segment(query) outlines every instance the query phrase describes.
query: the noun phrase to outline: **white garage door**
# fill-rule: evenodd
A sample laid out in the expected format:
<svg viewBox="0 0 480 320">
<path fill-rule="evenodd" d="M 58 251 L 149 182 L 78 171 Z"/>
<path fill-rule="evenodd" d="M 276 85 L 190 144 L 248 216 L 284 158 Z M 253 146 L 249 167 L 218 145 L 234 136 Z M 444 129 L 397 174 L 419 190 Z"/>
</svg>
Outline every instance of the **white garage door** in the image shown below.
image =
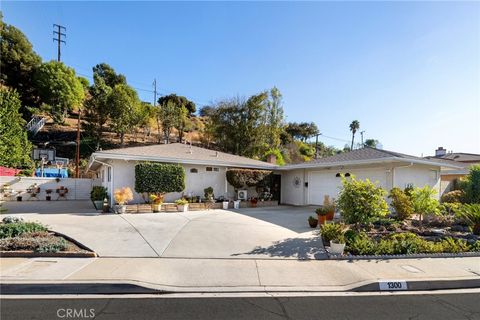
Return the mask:
<svg viewBox="0 0 480 320">
<path fill-rule="evenodd" d="M 386 189 L 387 174 L 385 169 L 353 169 L 349 170 L 343 170 L 338 172 L 333 170 L 325 171 L 314 171 L 309 173 L 308 178 L 308 204 L 315 205 L 319 205 L 323 204 L 323 200 L 325 195 L 335 198 L 337 198 L 342 185 L 340 177 L 336 177 L 336 173 L 349 173 L 353 175 L 358 179 L 362 179 L 363 180 L 367 178 L 374 182 L 378 182 L 378 186 Z"/>
</svg>

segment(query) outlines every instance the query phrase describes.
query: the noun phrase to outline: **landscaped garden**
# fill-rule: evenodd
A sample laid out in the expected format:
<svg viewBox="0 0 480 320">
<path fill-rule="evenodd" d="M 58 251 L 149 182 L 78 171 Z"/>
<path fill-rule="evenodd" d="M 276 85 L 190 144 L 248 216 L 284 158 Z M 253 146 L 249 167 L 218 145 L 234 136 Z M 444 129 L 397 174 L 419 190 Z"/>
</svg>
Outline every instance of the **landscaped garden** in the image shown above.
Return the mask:
<svg viewBox="0 0 480 320">
<path fill-rule="evenodd" d="M 369 180 L 358 180 L 353 177 L 342 177 L 343 187 L 335 203 L 336 209 L 341 215 L 337 222 L 324 222 L 331 203 L 316 211 L 319 217 L 321 233 L 325 246 L 329 247 L 330 254 L 367 255 L 386 255 L 411 254 L 480 252 L 480 166 L 473 166 L 466 178 L 458 181 L 456 189 L 443 195 L 439 202 L 435 197 L 435 190 L 427 186 L 420 188 L 408 185 L 405 189 L 394 188 L 388 192 Z M 313 227 L 312 216 L 308 222 Z M 390 205 L 386 202 L 385 196 L 390 200 Z"/>
<path fill-rule="evenodd" d="M 47 227 L 37 222 L 26 222 L 19 218 L 7 216 L 0 223 L 0 255 L 3 256 L 55 255 L 59 254 L 63 256 L 95 256 L 92 252 L 83 248 L 66 238 L 53 232 L 49 231 Z"/>
</svg>

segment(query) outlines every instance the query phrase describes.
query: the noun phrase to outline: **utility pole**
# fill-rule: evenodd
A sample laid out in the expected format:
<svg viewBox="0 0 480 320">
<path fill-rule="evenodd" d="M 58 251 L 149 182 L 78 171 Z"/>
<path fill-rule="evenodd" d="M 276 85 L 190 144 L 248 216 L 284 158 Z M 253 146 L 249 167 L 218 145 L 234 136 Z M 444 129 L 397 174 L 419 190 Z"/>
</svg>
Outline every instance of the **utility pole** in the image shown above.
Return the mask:
<svg viewBox="0 0 480 320">
<path fill-rule="evenodd" d="M 79 108 L 78 113 L 77 127 L 76 146 L 76 162 L 75 177 L 77 178 L 81 177 L 79 176 L 80 154 L 80 125 L 81 115 L 81 111 Z"/>
<path fill-rule="evenodd" d="M 319 158 L 318 157 L 318 136 L 322 134 L 321 133 L 317 133 L 319 134 L 316 134 L 315 150 L 315 159 Z"/>
<path fill-rule="evenodd" d="M 363 149 L 364 146 L 364 136 L 363 136 L 365 131 L 361 131 L 360 133 L 361 135 L 361 143 Z"/>
<path fill-rule="evenodd" d="M 154 91 L 154 107 L 156 106 L 157 98 L 157 85 L 156 78 L 155 78 L 153 83 Z"/>
<path fill-rule="evenodd" d="M 66 34 L 61 32 L 63 31 L 66 32 L 66 28 L 62 26 L 57 24 L 53 24 L 54 29 L 58 29 L 53 31 L 54 36 L 55 34 L 57 38 L 53 38 L 53 41 L 57 41 L 57 61 L 60 62 L 61 60 L 61 43 L 67 44 L 65 40 L 62 40 L 62 36 L 66 38 Z"/>
</svg>

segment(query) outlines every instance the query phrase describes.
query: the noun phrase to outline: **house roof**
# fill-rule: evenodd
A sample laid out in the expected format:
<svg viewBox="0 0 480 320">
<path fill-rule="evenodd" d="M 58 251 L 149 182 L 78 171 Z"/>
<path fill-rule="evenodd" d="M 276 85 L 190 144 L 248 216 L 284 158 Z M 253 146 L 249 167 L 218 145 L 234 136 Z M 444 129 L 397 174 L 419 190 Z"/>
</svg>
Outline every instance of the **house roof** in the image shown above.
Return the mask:
<svg viewBox="0 0 480 320">
<path fill-rule="evenodd" d="M 446 159 L 455 161 L 460 162 L 480 162 L 480 154 L 464 153 L 448 153 L 442 156 L 433 157 L 429 157 L 429 158 L 433 158 Z"/>
<path fill-rule="evenodd" d="M 89 165 L 89 169 L 93 164 L 94 160 L 111 159 L 116 159 L 165 162 L 171 163 L 198 164 L 248 168 L 267 169 L 275 169 L 277 165 L 236 155 L 226 153 L 180 143 L 174 143 L 170 144 L 158 144 L 146 146 L 132 147 L 101 151 L 93 153 Z"/>
<path fill-rule="evenodd" d="M 396 152 L 373 148 L 367 147 L 344 153 L 340 153 L 332 156 L 316 159 L 305 163 L 285 166 L 291 168 L 300 168 L 323 167 L 343 165 L 347 165 L 364 164 L 384 162 L 402 162 L 423 164 L 444 167 L 460 168 L 460 166 L 455 163 L 451 163 L 437 159 L 426 159 Z"/>
</svg>

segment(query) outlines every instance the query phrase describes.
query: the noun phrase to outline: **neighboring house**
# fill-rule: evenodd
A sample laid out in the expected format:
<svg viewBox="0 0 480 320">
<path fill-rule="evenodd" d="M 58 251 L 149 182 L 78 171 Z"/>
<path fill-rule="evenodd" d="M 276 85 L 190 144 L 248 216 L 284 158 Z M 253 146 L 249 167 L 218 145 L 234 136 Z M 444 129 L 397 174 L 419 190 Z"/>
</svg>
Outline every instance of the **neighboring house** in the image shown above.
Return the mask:
<svg viewBox="0 0 480 320">
<path fill-rule="evenodd" d="M 458 168 L 450 168 L 447 167 L 441 170 L 441 181 L 440 194 L 442 194 L 451 191 L 455 185 L 455 181 L 465 176 L 469 173 L 469 168 L 473 165 L 480 164 L 480 154 L 447 152 L 447 150 L 442 147 L 435 150 L 435 156 L 431 156 L 425 157 L 425 159 L 432 160 L 442 161 L 447 164 L 451 164 L 460 167 Z"/>
<path fill-rule="evenodd" d="M 426 159 L 368 147 L 309 162 L 281 167 L 274 164 L 179 143 L 174 143 L 100 151 L 92 154 L 88 168 L 96 173 L 101 184 L 108 188 L 110 195 L 114 189 L 129 186 L 133 191 L 135 179 L 134 166 L 141 161 L 150 161 L 181 164 L 186 170 L 186 188 L 183 194 L 189 196 L 203 196 L 203 189 L 212 186 L 216 197 L 222 196 L 232 199 L 236 197 L 235 190 L 226 180 L 226 171 L 230 168 L 244 168 L 270 170 L 274 172 L 272 191 L 274 198 L 284 204 L 301 205 L 321 205 L 325 195 L 336 198 L 341 186 L 340 174 L 353 175 L 360 179 L 369 179 L 387 190 L 395 186 L 403 188 L 410 184 L 421 187 L 428 184 L 440 192 L 440 171 L 445 168 L 459 169 L 458 166 L 442 161 Z M 166 201 L 170 202 L 182 196 L 179 192 L 166 195 Z M 248 192 L 249 196 L 257 196 L 255 188 L 250 188 Z M 135 193 L 135 202 L 142 202 L 142 196 Z"/>
</svg>

